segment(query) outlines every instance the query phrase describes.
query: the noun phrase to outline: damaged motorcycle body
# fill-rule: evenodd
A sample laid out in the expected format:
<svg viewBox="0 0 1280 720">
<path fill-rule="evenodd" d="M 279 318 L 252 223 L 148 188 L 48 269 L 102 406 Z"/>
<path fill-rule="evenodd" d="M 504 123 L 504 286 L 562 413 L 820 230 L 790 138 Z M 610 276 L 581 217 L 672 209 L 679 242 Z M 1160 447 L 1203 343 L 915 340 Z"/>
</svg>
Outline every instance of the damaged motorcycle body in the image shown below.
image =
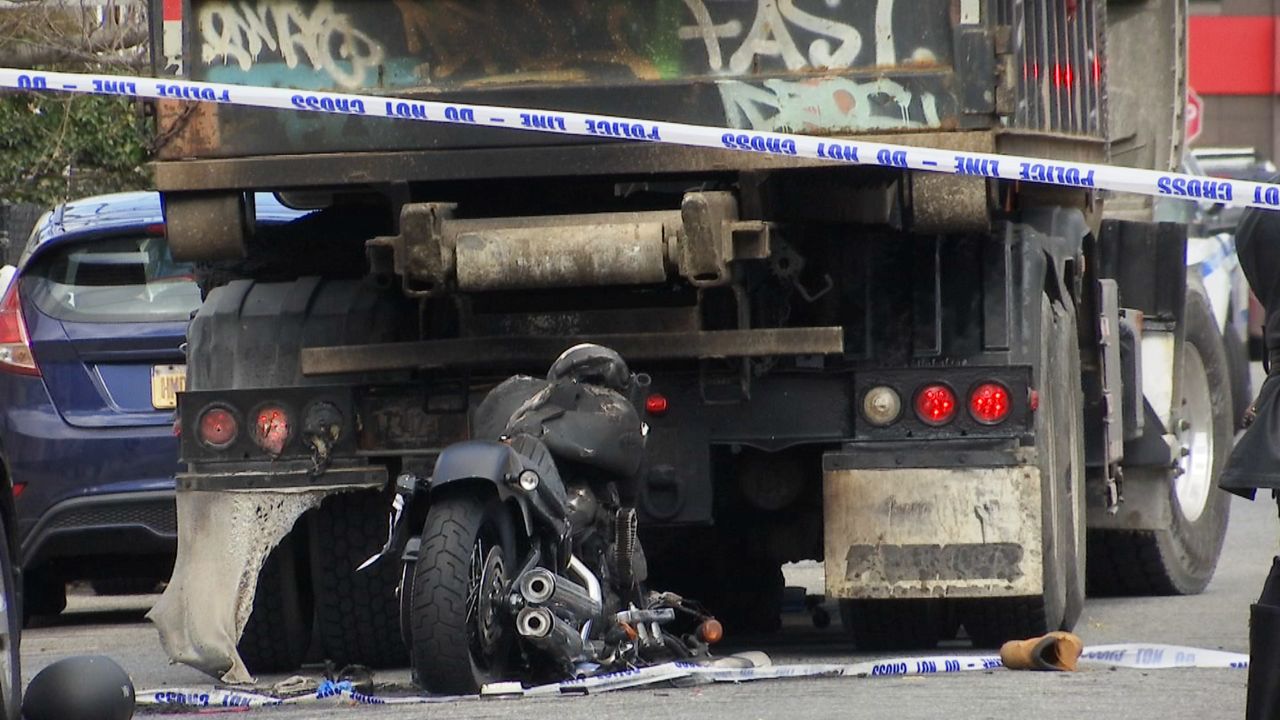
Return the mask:
<svg viewBox="0 0 1280 720">
<path fill-rule="evenodd" d="M 645 428 L 627 395 L 648 378 L 624 373 L 626 386 L 606 387 L 566 376 L 544 380 L 518 375 L 497 386 L 476 409 L 476 436 L 494 438 L 461 442 L 442 451 L 429 482 L 401 479 L 398 486 L 407 507 L 426 508 L 421 535 L 410 539 L 404 531 L 416 513 L 405 513 L 384 554 L 396 554 L 397 535 L 404 543 L 401 597 L 404 640 L 410 648 L 417 682 L 432 693 L 474 693 L 488 682 L 517 679 L 565 678 L 705 654 L 705 645 L 692 636 L 682 641 L 668 631 L 680 611 L 696 622 L 704 617 L 677 597 L 644 592 L 647 564 L 636 534 L 635 480 L 643 465 Z M 463 593 L 465 612 L 451 613 L 441 607 L 441 600 Z M 462 652 L 440 653 L 441 647 L 456 647 Z"/>
</svg>

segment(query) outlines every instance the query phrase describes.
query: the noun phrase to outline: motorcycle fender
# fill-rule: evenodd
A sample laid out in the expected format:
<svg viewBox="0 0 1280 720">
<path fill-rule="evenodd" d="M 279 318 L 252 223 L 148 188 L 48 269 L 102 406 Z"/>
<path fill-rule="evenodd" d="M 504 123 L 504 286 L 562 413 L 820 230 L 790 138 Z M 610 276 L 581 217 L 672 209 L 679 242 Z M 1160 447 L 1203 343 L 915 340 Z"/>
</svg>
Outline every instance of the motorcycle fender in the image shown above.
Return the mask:
<svg viewBox="0 0 1280 720">
<path fill-rule="evenodd" d="M 836 470 L 824 473 L 824 532 L 826 589 L 829 597 L 856 599 L 1025 596 L 1042 594 L 1043 578 L 1041 482 L 1037 467 L 878 469 Z"/>
<path fill-rule="evenodd" d="M 431 494 L 436 494 L 446 487 L 456 487 L 460 484 L 478 482 L 492 485 L 501 501 L 505 503 L 513 499 L 520 509 L 526 532 L 531 537 L 533 533 L 533 522 L 530 498 L 524 493 L 512 487 L 508 479 L 517 477 L 522 468 L 518 455 L 507 445 L 499 442 L 478 440 L 457 443 L 446 448 L 437 459 L 430 484 Z"/>
</svg>

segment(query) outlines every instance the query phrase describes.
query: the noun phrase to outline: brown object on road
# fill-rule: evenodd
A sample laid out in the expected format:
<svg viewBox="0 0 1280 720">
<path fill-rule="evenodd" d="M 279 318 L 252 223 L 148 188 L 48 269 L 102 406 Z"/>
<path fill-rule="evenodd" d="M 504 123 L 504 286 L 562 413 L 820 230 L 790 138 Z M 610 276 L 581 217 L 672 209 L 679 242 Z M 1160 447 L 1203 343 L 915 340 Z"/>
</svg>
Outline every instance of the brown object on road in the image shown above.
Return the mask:
<svg viewBox="0 0 1280 720">
<path fill-rule="evenodd" d="M 1001 660 L 1006 668 L 1014 670 L 1033 670 L 1076 671 L 1077 661 L 1083 650 L 1083 642 L 1074 633 L 1055 631 L 1039 637 L 1023 640 L 1016 640 L 1005 642 L 1000 651 Z"/>
</svg>

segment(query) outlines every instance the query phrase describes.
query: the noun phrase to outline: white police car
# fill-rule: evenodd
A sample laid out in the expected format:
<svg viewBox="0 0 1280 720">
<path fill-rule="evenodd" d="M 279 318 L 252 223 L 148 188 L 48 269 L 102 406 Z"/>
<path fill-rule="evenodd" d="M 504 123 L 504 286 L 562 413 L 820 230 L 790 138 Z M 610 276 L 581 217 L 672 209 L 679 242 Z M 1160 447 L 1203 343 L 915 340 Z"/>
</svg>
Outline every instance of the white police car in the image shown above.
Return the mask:
<svg viewBox="0 0 1280 720">
<path fill-rule="evenodd" d="M 1188 224 L 1187 266 L 1189 270 L 1188 281 L 1200 283 L 1207 298 L 1223 341 L 1232 383 L 1233 418 L 1238 429 L 1244 413 L 1253 398 L 1248 354 L 1249 288 L 1236 252 L 1234 215 L 1223 213 L 1223 205 L 1207 199 L 1195 200 L 1161 197 L 1155 200 L 1155 220 Z M 1186 155 L 1180 171 L 1199 176 L 1205 174 L 1194 156 Z"/>
</svg>

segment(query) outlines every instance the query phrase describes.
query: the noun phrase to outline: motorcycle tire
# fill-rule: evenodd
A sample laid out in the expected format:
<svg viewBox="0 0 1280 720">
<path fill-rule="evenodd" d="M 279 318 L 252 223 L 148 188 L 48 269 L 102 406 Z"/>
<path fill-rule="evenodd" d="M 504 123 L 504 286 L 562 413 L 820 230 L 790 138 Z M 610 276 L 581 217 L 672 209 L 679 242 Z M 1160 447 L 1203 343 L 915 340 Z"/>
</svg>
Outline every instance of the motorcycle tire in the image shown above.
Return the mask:
<svg viewBox="0 0 1280 720">
<path fill-rule="evenodd" d="M 492 493 L 483 494 L 473 487 L 433 500 L 424 524 L 418 561 L 415 565 L 411 615 L 411 651 L 415 682 L 427 692 L 443 694 L 475 694 L 487 683 L 508 679 L 514 657 L 515 631 L 500 611 L 501 592 L 516 569 L 514 525 L 507 509 Z"/>
</svg>

